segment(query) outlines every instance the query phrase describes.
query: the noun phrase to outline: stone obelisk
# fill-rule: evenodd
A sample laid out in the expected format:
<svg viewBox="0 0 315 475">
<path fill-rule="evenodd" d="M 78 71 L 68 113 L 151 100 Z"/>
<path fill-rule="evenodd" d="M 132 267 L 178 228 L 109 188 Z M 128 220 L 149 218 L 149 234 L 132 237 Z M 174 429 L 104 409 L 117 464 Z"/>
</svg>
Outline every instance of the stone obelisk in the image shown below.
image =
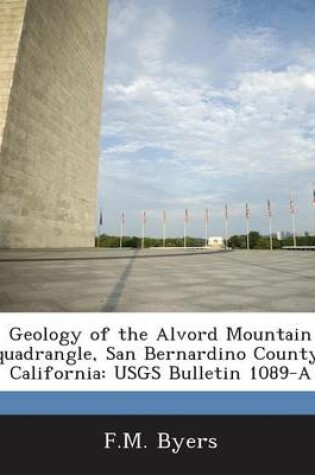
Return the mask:
<svg viewBox="0 0 315 475">
<path fill-rule="evenodd" d="M 90 247 L 94 245 L 95 212 L 99 159 L 99 138 L 108 0 L 0 0 L 0 248 Z"/>
</svg>

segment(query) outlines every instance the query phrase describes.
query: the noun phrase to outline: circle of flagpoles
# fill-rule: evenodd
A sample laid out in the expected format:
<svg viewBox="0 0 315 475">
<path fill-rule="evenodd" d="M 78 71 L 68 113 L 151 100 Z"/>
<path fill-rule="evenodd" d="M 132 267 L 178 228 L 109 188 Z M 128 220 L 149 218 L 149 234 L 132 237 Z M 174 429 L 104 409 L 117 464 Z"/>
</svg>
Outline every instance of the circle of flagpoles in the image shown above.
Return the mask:
<svg viewBox="0 0 315 475">
<path fill-rule="evenodd" d="M 295 203 L 295 198 L 293 192 L 290 190 L 289 197 L 289 210 L 291 217 L 293 247 L 297 248 L 296 217 L 297 211 Z M 245 213 L 246 231 L 245 233 L 246 241 L 245 249 L 250 250 L 250 218 L 251 216 L 249 204 L 246 200 L 245 205 Z M 268 197 L 266 204 L 267 215 L 269 222 L 269 232 L 270 250 L 273 251 L 273 231 L 272 222 L 273 214 L 271 201 Z M 183 247 L 187 249 L 188 228 L 190 217 L 190 213 L 188 209 L 184 209 L 183 222 Z M 120 225 L 119 240 L 119 247 L 123 248 L 123 241 L 125 233 L 126 214 L 125 210 L 121 210 L 119 220 Z M 210 213 L 209 208 L 205 208 L 204 213 L 204 247 L 208 247 Z M 228 204 L 225 202 L 224 216 L 225 214 L 225 249 L 228 250 L 229 232 L 229 211 Z M 141 214 L 141 225 L 142 229 L 141 244 L 141 248 L 144 249 L 145 245 L 147 218 L 147 213 L 144 209 Z M 162 210 L 162 240 L 163 248 L 166 248 L 166 239 L 167 235 L 166 230 L 166 224 L 168 220 L 166 209 Z M 101 245 L 101 233 L 103 226 L 103 210 L 101 207 L 99 217 L 98 236 L 97 236 L 96 244 L 99 248 Z M 312 184 L 312 204 L 315 211 L 315 181 Z"/>
</svg>

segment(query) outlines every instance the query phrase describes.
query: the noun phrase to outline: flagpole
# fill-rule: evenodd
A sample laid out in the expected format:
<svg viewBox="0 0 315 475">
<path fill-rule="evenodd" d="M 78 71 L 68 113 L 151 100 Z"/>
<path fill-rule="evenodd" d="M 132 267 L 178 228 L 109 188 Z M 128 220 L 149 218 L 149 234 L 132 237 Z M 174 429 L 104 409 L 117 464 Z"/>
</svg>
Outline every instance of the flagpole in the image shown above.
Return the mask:
<svg viewBox="0 0 315 475">
<path fill-rule="evenodd" d="M 246 218 L 246 248 L 248 251 L 250 247 L 249 240 L 249 220 L 250 219 Z"/>
<path fill-rule="evenodd" d="M 187 229 L 189 218 L 189 214 L 188 209 L 185 209 L 184 224 L 184 246 L 186 249 L 187 245 Z"/>
<path fill-rule="evenodd" d="M 209 226 L 209 209 L 205 209 L 205 247 L 207 247 L 208 243 Z"/>
<path fill-rule="evenodd" d="M 123 224 L 121 220 L 120 225 L 120 243 L 119 247 L 122 248 L 122 244 L 123 228 Z"/>
<path fill-rule="evenodd" d="M 246 203 L 246 249 L 248 250 L 250 249 L 249 232 L 249 210 L 248 203 Z"/>
<path fill-rule="evenodd" d="M 122 210 L 120 217 L 120 246 L 118 247 L 122 248 L 123 237 L 124 231 L 124 213 Z"/>
<path fill-rule="evenodd" d="M 144 249 L 145 235 L 145 227 L 146 215 L 144 210 L 143 213 L 143 219 L 142 234 L 142 249 Z"/>
<path fill-rule="evenodd" d="M 189 210 L 185 209 L 184 218 L 184 248 L 188 247 L 187 246 L 187 227 L 188 215 L 188 211 Z"/>
<path fill-rule="evenodd" d="M 271 203 L 269 199 L 267 201 L 267 211 L 269 218 L 269 226 L 270 244 L 270 249 L 272 252 L 273 248 L 272 231 L 272 218 Z"/>
<path fill-rule="evenodd" d="M 295 217 L 296 211 L 295 204 L 292 197 L 292 192 L 290 192 L 290 210 L 292 222 L 292 226 L 293 242 L 293 246 L 296 247 L 296 222 Z"/>
<path fill-rule="evenodd" d="M 297 247 L 296 238 L 296 226 L 295 213 L 293 213 L 291 214 L 292 218 L 292 225 L 293 241 L 293 246 L 296 247 Z"/>
<path fill-rule="evenodd" d="M 166 241 L 166 212 L 164 209 L 163 214 L 163 246 L 165 249 L 166 245 L 165 247 Z"/>
<path fill-rule="evenodd" d="M 225 234 L 226 240 L 225 238 L 226 243 L 225 248 L 227 252 L 228 248 L 228 208 L 226 203 L 225 208 Z"/>
<path fill-rule="evenodd" d="M 98 247 L 101 247 L 100 244 L 101 227 L 102 225 L 102 209 L 100 210 L 99 225 L 98 241 Z"/>
</svg>

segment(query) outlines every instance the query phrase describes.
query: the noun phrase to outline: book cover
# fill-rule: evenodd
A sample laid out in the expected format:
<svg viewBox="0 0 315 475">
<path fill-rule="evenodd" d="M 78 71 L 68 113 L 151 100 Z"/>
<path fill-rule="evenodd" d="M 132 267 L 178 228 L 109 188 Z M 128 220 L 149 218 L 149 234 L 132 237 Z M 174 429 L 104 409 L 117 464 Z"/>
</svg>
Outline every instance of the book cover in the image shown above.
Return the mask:
<svg viewBox="0 0 315 475">
<path fill-rule="evenodd" d="M 204 471 L 226 473 L 281 472 L 293 473 L 310 470 L 313 455 L 315 334 L 314 259 L 314 105 L 315 75 L 314 36 L 315 3 L 311 0 L 0 0 L 0 450 L 2 465 L 12 473 L 100 473 L 125 470 Z"/>
</svg>

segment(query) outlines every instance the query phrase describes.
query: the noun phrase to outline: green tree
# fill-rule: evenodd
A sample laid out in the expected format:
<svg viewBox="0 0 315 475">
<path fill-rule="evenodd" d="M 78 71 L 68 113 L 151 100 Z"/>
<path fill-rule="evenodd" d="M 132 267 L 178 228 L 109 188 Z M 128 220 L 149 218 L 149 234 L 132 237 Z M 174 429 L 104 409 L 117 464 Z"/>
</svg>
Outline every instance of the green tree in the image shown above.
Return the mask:
<svg viewBox="0 0 315 475">
<path fill-rule="evenodd" d="M 258 245 L 259 241 L 261 238 L 259 232 L 255 231 L 251 231 L 249 234 L 249 240 L 250 248 L 255 249 L 259 248 Z"/>
</svg>

